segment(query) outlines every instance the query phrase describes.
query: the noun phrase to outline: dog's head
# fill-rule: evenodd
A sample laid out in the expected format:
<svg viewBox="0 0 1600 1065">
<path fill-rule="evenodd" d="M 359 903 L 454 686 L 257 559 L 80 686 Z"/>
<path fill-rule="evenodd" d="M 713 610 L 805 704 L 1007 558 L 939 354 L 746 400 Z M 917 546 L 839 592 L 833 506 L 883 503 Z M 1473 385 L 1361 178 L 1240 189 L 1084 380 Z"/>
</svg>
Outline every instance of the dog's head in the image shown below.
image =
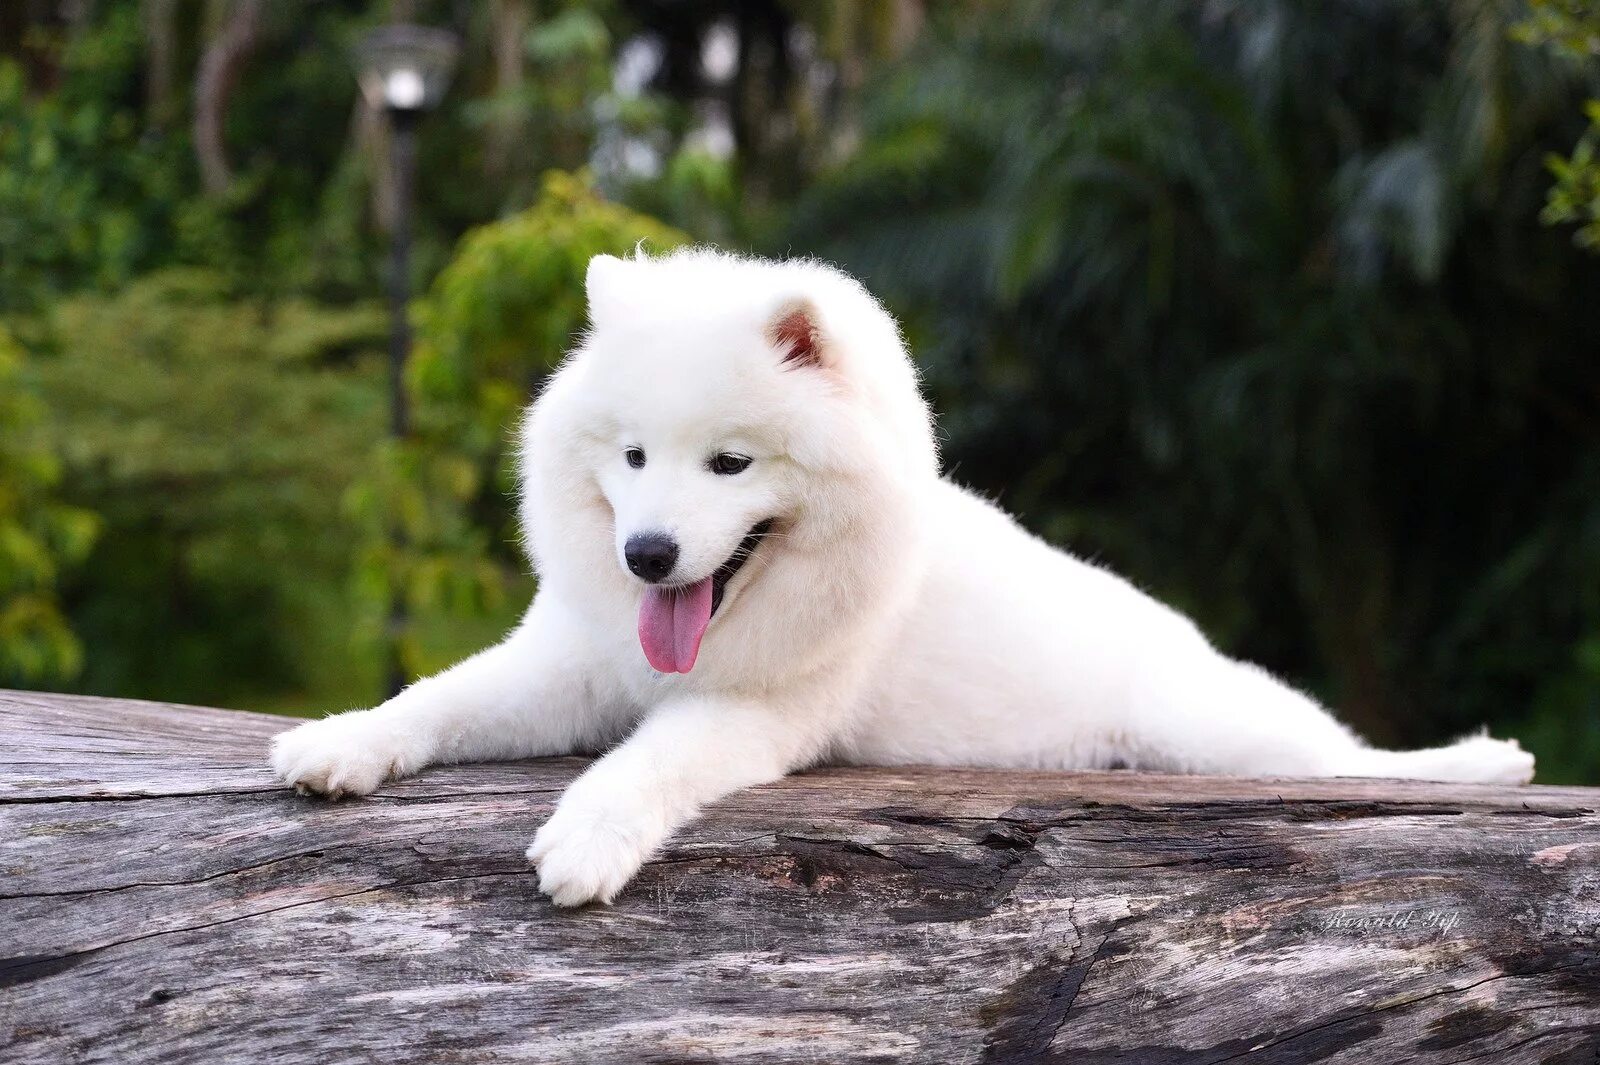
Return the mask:
<svg viewBox="0 0 1600 1065">
<path fill-rule="evenodd" d="M 546 543 L 603 532 L 613 572 L 638 598 L 638 634 L 645 656 L 659 672 L 689 672 L 714 617 L 793 552 L 808 553 L 815 580 L 827 583 L 814 567 L 850 568 L 837 557 L 864 533 L 874 537 L 871 507 L 895 509 L 891 497 L 903 483 L 923 483 L 937 468 L 928 419 L 894 322 L 860 286 L 836 271 L 813 263 L 771 263 L 694 250 L 660 259 L 595 257 L 587 274 L 591 331 L 537 405 L 528 438 L 529 501 L 523 510 L 536 560 L 550 561 Z M 552 501 L 593 511 L 586 531 L 541 529 L 564 516 L 544 512 Z M 554 497 L 539 484 L 561 487 Z"/>
</svg>

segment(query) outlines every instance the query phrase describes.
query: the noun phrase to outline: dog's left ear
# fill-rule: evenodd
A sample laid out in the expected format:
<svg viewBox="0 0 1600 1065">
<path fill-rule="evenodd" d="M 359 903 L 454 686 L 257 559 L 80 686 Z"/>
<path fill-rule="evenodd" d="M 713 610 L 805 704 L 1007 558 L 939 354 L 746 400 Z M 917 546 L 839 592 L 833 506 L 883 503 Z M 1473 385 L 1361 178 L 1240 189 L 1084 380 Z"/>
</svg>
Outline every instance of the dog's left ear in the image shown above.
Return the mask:
<svg viewBox="0 0 1600 1065">
<path fill-rule="evenodd" d="M 782 353 L 782 362 L 787 366 L 802 366 L 821 367 L 828 364 L 828 342 L 819 324 L 819 316 L 815 305 L 806 298 L 794 298 L 781 303 L 770 319 L 766 332 L 768 340 Z"/>
<path fill-rule="evenodd" d="M 614 318 L 614 313 L 621 305 L 626 284 L 626 273 L 630 267 L 626 261 L 608 254 L 597 254 L 592 257 L 588 265 L 585 281 L 589 320 L 592 327 L 598 327 Z"/>
</svg>

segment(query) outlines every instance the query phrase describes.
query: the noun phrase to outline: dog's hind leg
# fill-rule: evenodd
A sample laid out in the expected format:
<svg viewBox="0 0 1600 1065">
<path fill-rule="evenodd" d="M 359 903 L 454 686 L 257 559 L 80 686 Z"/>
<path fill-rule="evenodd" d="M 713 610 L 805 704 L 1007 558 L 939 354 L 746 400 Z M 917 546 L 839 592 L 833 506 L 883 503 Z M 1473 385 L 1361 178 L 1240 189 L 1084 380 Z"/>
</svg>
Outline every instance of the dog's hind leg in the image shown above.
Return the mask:
<svg viewBox="0 0 1600 1065">
<path fill-rule="evenodd" d="M 1315 702 L 1256 667 L 1226 660 L 1234 674 L 1229 690 L 1248 719 L 1281 746 L 1283 769 L 1268 768 L 1267 772 L 1335 776 L 1382 777 L 1438 781 L 1525 784 L 1533 778 L 1534 759 L 1513 740 L 1496 740 L 1484 735 L 1473 736 L 1444 747 L 1407 751 L 1393 751 L 1371 748 Z"/>
<path fill-rule="evenodd" d="M 1412 751 L 1390 751 L 1371 748 L 1317 703 L 1260 668 L 1212 654 L 1142 676 L 1139 701 L 1144 728 L 1135 733 L 1144 741 L 1129 761 L 1144 768 L 1246 776 L 1383 777 L 1458 782 L 1527 783 L 1533 776 L 1534 759 L 1514 742 L 1475 736 L 1446 747 Z"/>
<path fill-rule="evenodd" d="M 1514 740 L 1497 740 L 1484 735 L 1475 735 L 1443 747 L 1404 751 L 1363 748 L 1349 757 L 1349 767 L 1337 774 L 1465 783 L 1527 784 L 1534 775 L 1535 758 Z"/>
<path fill-rule="evenodd" d="M 371 793 L 384 781 L 411 775 L 427 765 L 572 753 L 607 739 L 616 726 L 609 708 L 598 704 L 570 627 L 560 624 L 558 604 L 538 599 L 522 622 L 503 642 L 411 686 L 375 709 L 344 713 L 304 724 L 274 738 L 270 760 L 279 777 L 299 791 L 325 794 L 331 798 Z"/>
</svg>

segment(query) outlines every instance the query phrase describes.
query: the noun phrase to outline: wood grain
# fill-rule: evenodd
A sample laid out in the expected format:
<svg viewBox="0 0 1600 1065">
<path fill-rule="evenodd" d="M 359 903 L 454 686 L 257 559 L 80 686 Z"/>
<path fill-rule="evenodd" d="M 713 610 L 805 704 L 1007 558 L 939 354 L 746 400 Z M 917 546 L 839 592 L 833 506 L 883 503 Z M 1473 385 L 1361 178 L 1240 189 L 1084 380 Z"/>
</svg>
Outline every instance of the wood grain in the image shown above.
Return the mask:
<svg viewBox="0 0 1600 1065">
<path fill-rule="evenodd" d="M 280 791 L 262 766 L 267 737 L 293 722 L 237 712 L 18 692 L 0 696 L 0 1062 L 74 1062 L 762 1062 L 1381 1063 L 1385 1061 L 1600 1064 L 1600 790 L 930 769 L 826 769 L 724 801 L 681 834 L 609 908 L 556 912 L 540 895 L 520 853 L 582 761 L 566 759 L 433 770 L 364 800 L 331 805 Z"/>
</svg>

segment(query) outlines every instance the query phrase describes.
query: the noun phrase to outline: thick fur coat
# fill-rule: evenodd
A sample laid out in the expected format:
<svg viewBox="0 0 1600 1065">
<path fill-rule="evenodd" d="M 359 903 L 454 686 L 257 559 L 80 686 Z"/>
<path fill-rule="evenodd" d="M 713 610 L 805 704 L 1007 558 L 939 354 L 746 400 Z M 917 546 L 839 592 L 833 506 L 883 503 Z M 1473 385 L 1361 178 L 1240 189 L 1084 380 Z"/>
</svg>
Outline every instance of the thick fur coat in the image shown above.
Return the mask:
<svg viewBox="0 0 1600 1065">
<path fill-rule="evenodd" d="M 360 795 L 431 764 L 606 751 L 570 788 L 528 849 L 544 891 L 561 906 L 611 899 L 658 846 L 707 802 L 817 762 L 1142 769 L 1236 775 L 1379 776 L 1526 783 L 1534 763 L 1515 743 L 1476 736 L 1439 749 L 1395 753 L 1369 747 L 1312 700 L 1257 667 L 1219 654 L 1189 620 L 1113 574 L 1039 541 L 992 504 L 941 478 L 931 418 L 895 322 L 859 283 L 817 262 L 769 262 L 692 249 L 656 259 L 596 257 L 587 274 L 591 329 L 534 403 L 522 429 L 522 523 L 540 587 L 527 616 L 503 642 L 379 705 L 305 724 L 276 738 L 272 764 L 289 785 L 330 796 Z"/>
</svg>

